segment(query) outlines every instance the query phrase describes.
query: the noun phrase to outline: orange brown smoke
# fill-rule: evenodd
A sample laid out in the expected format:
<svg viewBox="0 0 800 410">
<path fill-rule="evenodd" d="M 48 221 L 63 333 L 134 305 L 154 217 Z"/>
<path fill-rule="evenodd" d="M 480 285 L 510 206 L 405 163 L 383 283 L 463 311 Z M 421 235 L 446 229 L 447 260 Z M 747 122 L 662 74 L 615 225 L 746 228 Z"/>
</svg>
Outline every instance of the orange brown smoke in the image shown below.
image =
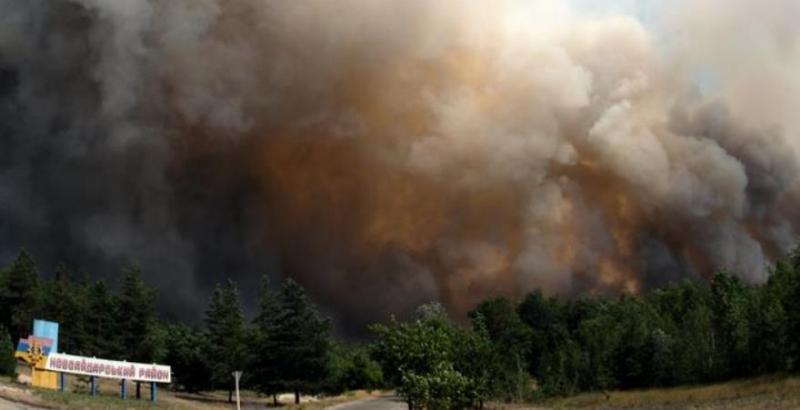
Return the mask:
<svg viewBox="0 0 800 410">
<path fill-rule="evenodd" d="M 710 0 L 669 3 L 654 28 L 627 16 L 582 14 L 559 1 L 450 2 L 369 0 L 322 1 L 186 0 L 123 2 L 83 0 L 72 2 L 90 28 L 91 64 L 77 75 L 91 79 L 97 112 L 83 122 L 99 121 L 107 135 L 102 153 L 115 158 L 142 148 L 148 183 L 142 191 L 164 201 L 144 201 L 141 207 L 91 219 L 87 235 L 76 240 L 97 254 L 119 259 L 132 242 L 154 266 L 162 260 L 161 248 L 179 249 L 191 263 L 174 271 L 203 270 L 205 253 L 246 254 L 247 262 L 213 265 L 250 272 L 261 268 L 297 278 L 342 319 L 360 323 L 438 299 L 458 315 L 490 295 L 518 295 L 536 288 L 558 294 L 637 292 L 684 277 L 706 277 L 716 269 L 727 269 L 753 283 L 765 279 L 767 263 L 792 247 L 800 224 L 797 156 L 800 125 L 793 110 L 800 101 L 798 6 L 789 0 L 759 2 Z M 216 237 L 220 248 L 197 244 Z M 120 215 L 135 215 L 133 222 L 120 223 Z"/>
<path fill-rule="evenodd" d="M 786 132 L 760 131 L 768 126 L 739 117 L 738 102 L 725 94 L 727 83 L 714 92 L 698 93 L 692 70 L 720 70 L 712 56 L 688 56 L 682 49 L 660 50 L 654 37 L 636 21 L 627 17 L 585 18 L 570 13 L 553 23 L 535 15 L 565 10 L 546 1 L 535 7 L 530 22 L 519 23 L 517 4 L 434 6 L 427 2 L 350 2 L 346 4 L 317 2 L 262 7 L 251 3 L 249 27 L 232 26 L 240 19 L 223 8 L 214 35 L 190 54 L 225 59 L 230 49 L 217 50 L 219 38 L 230 39 L 244 51 L 231 73 L 216 72 L 187 82 L 181 69 L 170 81 L 180 93 L 220 80 L 219 92 L 241 104 L 241 115 L 251 122 L 239 138 L 248 139 L 244 161 L 266 195 L 262 205 L 269 229 L 267 246 L 280 250 L 281 267 L 331 303 L 356 312 L 365 304 L 376 311 L 399 311 L 429 299 L 438 299 L 460 314 L 483 298 L 498 294 L 517 295 L 538 287 L 552 293 L 637 291 L 685 276 L 708 275 L 715 269 L 729 269 L 751 281 L 763 278 L 765 264 L 790 246 L 780 229 L 793 232 L 798 220 L 777 210 L 797 189 L 793 147 Z M 763 192 L 753 185 L 759 178 L 775 182 Z M 215 127 L 212 117 L 189 121 Z"/>
</svg>

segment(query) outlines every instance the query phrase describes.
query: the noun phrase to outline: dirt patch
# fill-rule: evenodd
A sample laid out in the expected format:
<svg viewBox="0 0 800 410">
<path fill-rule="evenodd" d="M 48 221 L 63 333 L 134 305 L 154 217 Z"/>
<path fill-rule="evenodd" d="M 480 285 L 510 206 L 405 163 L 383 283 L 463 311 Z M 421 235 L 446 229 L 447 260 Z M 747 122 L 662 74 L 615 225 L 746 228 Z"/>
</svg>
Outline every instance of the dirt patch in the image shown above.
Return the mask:
<svg viewBox="0 0 800 410">
<path fill-rule="evenodd" d="M 4 399 L 12 402 L 24 404 L 28 406 L 40 408 L 52 408 L 54 407 L 49 405 L 43 400 L 37 396 L 30 390 L 23 387 L 6 384 L 0 384 L 0 396 Z"/>
</svg>

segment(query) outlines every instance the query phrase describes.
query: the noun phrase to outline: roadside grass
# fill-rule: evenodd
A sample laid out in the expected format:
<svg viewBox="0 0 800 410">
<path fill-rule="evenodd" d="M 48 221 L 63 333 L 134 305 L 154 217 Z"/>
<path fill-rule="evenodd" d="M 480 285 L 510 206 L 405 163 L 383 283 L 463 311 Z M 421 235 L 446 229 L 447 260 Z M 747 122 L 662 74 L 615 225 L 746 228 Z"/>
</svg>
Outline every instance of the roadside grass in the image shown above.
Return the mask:
<svg viewBox="0 0 800 410">
<path fill-rule="evenodd" d="M 668 388 L 609 392 L 607 397 L 604 393 L 587 393 L 571 397 L 547 400 L 540 404 L 544 407 L 559 409 L 657 409 L 661 410 L 684 409 L 722 409 L 745 410 L 768 409 L 800 409 L 800 378 L 776 375 L 751 379 L 747 379 L 709 385 L 688 386 Z"/>
<path fill-rule="evenodd" d="M 542 402 L 528 405 L 520 404 L 494 404 L 487 407 L 493 409 L 640 409 L 653 410 L 708 409 L 754 410 L 769 409 L 800 409 L 800 377 L 777 375 L 717 384 L 642 390 L 587 393 L 571 397 L 549 399 Z M 72 381 L 68 392 L 25 388 L 8 378 L 0 378 L 0 396 L 24 403 L 58 409 L 80 408 L 85 409 L 204 409 L 211 410 L 232 408 L 227 401 L 227 391 L 219 391 L 200 394 L 191 394 L 159 389 L 157 403 L 148 402 L 149 390 L 142 386 L 142 400 L 133 399 L 135 387 L 129 387 L 127 400 L 120 400 L 118 381 L 105 379 L 101 381 L 98 395 L 92 398 L 88 393 L 88 385 L 79 380 Z M 282 395 L 280 408 L 288 410 L 320 410 L 330 406 L 381 394 L 376 392 L 355 391 L 338 396 L 318 399 L 309 398 L 299 405 L 293 405 L 291 395 Z M 242 395 L 243 406 L 265 408 L 271 405 L 272 399 L 246 390 Z"/>
<path fill-rule="evenodd" d="M 187 409 L 214 410 L 231 409 L 233 405 L 227 402 L 228 391 L 216 391 L 201 393 L 174 392 L 162 387 L 157 390 L 157 402 L 149 402 L 149 385 L 143 384 L 141 388 L 141 399 L 135 399 L 135 383 L 127 384 L 127 398 L 123 401 L 120 396 L 120 385 L 118 380 L 108 379 L 99 379 L 97 396 L 89 395 L 89 378 L 69 376 L 66 392 L 20 385 L 14 378 L 0 377 L 0 397 L 17 402 L 43 408 L 62 409 L 169 409 L 182 410 Z M 353 391 L 337 396 L 319 398 L 307 396 L 302 397 L 303 402 L 297 405 L 293 403 L 294 396 L 290 394 L 279 395 L 279 407 L 272 407 L 272 397 L 260 395 L 252 391 L 245 390 L 240 392 L 243 407 L 252 408 L 277 408 L 289 410 L 319 410 L 335 405 L 379 394 L 379 392 Z"/>
<path fill-rule="evenodd" d="M 155 408 L 166 409 L 171 408 L 178 409 L 191 408 L 176 406 L 166 402 L 158 402 L 152 403 L 145 400 L 122 400 L 117 396 L 113 396 L 106 394 L 99 394 L 94 397 L 84 393 L 70 392 L 62 392 L 43 389 L 36 389 L 35 394 L 43 399 L 48 406 L 56 408 L 106 409 L 113 408 L 124 409 L 150 409 Z"/>
</svg>

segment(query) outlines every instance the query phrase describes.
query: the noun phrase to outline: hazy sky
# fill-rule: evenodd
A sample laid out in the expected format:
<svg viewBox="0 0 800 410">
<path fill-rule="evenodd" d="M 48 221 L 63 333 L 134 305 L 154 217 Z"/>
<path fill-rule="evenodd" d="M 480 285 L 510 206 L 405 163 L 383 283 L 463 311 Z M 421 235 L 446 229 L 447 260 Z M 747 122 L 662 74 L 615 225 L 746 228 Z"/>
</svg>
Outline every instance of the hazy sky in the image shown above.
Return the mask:
<svg viewBox="0 0 800 410">
<path fill-rule="evenodd" d="M 663 0 L 570 0 L 576 9 L 592 13 L 608 14 L 619 13 L 623 13 L 635 16 L 644 22 L 648 24 L 653 22 L 656 13 L 663 3 Z"/>
</svg>

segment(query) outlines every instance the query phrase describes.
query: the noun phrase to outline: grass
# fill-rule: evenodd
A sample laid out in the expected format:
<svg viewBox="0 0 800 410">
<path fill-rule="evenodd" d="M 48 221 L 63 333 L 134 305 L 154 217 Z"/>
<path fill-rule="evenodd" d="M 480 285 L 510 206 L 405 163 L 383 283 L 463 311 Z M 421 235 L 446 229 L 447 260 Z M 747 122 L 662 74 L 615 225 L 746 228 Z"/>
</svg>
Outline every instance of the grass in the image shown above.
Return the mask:
<svg viewBox="0 0 800 410">
<path fill-rule="evenodd" d="M 800 409 L 800 377 L 770 376 L 709 385 L 626 391 L 613 391 L 607 393 L 587 393 L 571 397 L 550 399 L 534 405 L 493 405 L 492 409 L 644 409 L 650 410 L 711 409 L 752 410 L 769 409 Z M 124 401 L 119 398 L 119 386 L 116 380 L 101 379 L 99 396 L 91 397 L 88 393 L 88 385 L 82 380 L 70 380 L 70 391 L 64 393 L 50 390 L 24 388 L 7 378 L 0 380 L 0 396 L 25 403 L 59 409 L 77 408 L 88 409 L 204 409 L 211 410 L 232 408 L 227 402 L 227 392 L 222 391 L 199 394 L 176 393 L 163 388 L 158 391 L 158 401 L 154 403 L 147 401 L 149 390 L 142 386 L 142 400 L 129 399 Z M 358 391 L 340 396 L 305 402 L 298 405 L 290 404 L 292 398 L 288 395 L 282 398 L 283 405 L 279 408 L 287 410 L 319 410 L 337 404 L 370 396 L 368 392 Z M 263 408 L 271 403 L 271 397 L 264 397 L 245 391 L 242 395 L 243 404 Z M 128 390 L 129 397 L 133 397 L 134 388 L 131 384 Z"/>
<path fill-rule="evenodd" d="M 142 384 L 140 400 L 135 399 L 135 383 L 129 383 L 127 387 L 127 400 L 121 400 L 119 380 L 99 379 L 97 396 L 92 397 L 89 393 L 88 377 L 68 376 L 67 391 L 63 392 L 20 385 L 13 379 L 6 377 L 0 377 L 0 397 L 13 401 L 39 407 L 57 409 L 169 409 L 182 410 L 186 409 L 213 410 L 229 409 L 233 406 L 227 402 L 228 391 L 218 391 L 195 394 L 171 391 L 163 387 L 159 389 L 156 402 L 149 402 L 149 386 Z M 318 410 L 337 404 L 368 397 L 369 393 L 362 391 L 357 391 L 338 396 L 319 399 L 308 397 L 303 397 L 304 402 L 298 405 L 293 404 L 293 395 L 289 394 L 280 396 L 280 409 L 291 410 Z M 241 392 L 242 405 L 260 408 L 271 406 L 273 398 L 259 395 L 254 392 L 245 390 Z"/>
<path fill-rule="evenodd" d="M 686 409 L 721 409 L 744 410 L 769 409 L 800 409 L 800 377 L 770 376 L 709 385 L 676 387 L 671 388 L 609 392 L 607 396 L 601 393 L 589 393 L 566 398 L 548 400 L 542 404 L 544 408 L 565 409 L 655 409 L 661 410 Z"/>
<path fill-rule="evenodd" d="M 49 405 L 56 408 L 106 409 L 111 408 L 139 409 L 168 408 L 180 409 L 192 407 L 179 406 L 166 402 L 158 402 L 154 403 L 144 400 L 121 400 L 118 396 L 100 395 L 93 397 L 85 393 L 67 392 L 62 392 L 40 389 L 36 389 L 36 395 L 40 397 Z"/>
</svg>

